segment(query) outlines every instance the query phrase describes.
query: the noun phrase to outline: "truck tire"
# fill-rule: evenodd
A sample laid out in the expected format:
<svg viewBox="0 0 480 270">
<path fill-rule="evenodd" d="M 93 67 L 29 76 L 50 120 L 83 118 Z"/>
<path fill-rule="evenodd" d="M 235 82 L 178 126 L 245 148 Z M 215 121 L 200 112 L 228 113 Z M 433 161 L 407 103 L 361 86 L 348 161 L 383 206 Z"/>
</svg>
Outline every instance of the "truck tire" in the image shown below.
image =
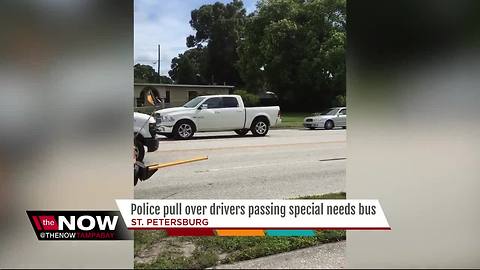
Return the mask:
<svg viewBox="0 0 480 270">
<path fill-rule="evenodd" d="M 240 130 L 235 130 L 235 133 L 239 135 L 240 136 L 245 136 L 248 132 L 250 130 L 246 129 L 238 129 Z"/>
<path fill-rule="evenodd" d="M 140 140 L 136 139 L 134 139 L 134 149 L 135 157 L 137 161 L 143 161 L 145 153 L 144 145 L 142 144 Z"/>
<path fill-rule="evenodd" d="M 264 136 L 268 133 L 269 129 L 269 124 L 265 117 L 259 117 L 254 120 L 251 126 L 251 131 L 253 135 L 258 137 L 260 136 Z"/>
<path fill-rule="evenodd" d="M 193 123 L 190 121 L 185 120 L 181 120 L 176 124 L 175 125 L 173 129 L 173 134 L 175 139 L 184 140 L 190 139 L 194 134 L 195 129 Z"/>
</svg>

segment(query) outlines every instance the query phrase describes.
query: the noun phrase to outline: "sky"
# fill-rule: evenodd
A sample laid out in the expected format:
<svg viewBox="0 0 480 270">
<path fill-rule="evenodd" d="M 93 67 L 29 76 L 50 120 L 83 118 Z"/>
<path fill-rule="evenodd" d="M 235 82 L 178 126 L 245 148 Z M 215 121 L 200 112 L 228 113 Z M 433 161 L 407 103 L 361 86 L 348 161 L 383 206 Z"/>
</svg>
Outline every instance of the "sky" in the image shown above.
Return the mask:
<svg viewBox="0 0 480 270">
<path fill-rule="evenodd" d="M 189 24 L 191 11 L 205 4 L 212 4 L 216 2 L 228 3 L 232 0 L 134 0 L 134 63 L 150 65 L 157 71 L 158 43 L 161 47 L 161 75 L 168 75 L 170 69 L 171 59 L 186 50 L 186 37 L 195 33 Z M 247 10 L 247 14 L 254 11 L 257 0 L 243 0 L 244 6 Z"/>
</svg>

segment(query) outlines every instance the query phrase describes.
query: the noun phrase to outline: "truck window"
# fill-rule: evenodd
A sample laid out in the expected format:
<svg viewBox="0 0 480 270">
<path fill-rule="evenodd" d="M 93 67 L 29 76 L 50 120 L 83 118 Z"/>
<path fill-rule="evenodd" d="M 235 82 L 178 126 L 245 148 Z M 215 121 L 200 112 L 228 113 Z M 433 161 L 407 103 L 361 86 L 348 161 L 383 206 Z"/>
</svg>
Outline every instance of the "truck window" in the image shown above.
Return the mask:
<svg viewBox="0 0 480 270">
<path fill-rule="evenodd" d="M 195 107 L 206 98 L 202 97 L 197 97 L 184 104 L 183 107 L 189 108 L 193 108 Z"/>
<path fill-rule="evenodd" d="M 205 101 L 202 105 L 207 104 L 207 108 L 209 109 L 222 108 L 222 99 L 219 97 L 213 97 L 215 98 L 210 98 Z"/>
<path fill-rule="evenodd" d="M 233 97 L 223 97 L 223 106 L 221 107 L 226 108 L 239 107 L 238 101 L 237 98 Z"/>
</svg>

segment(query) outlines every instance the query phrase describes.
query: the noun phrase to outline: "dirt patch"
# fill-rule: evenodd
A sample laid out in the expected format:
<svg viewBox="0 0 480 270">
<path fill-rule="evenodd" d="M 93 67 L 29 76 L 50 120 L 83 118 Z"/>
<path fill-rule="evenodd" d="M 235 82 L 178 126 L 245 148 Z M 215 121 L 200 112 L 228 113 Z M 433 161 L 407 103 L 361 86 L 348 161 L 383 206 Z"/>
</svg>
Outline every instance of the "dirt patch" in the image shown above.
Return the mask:
<svg viewBox="0 0 480 270">
<path fill-rule="evenodd" d="M 224 261 L 227 257 L 229 254 L 230 253 L 220 253 L 222 254 L 218 254 L 218 263 L 220 263 Z"/>
<path fill-rule="evenodd" d="M 191 257 L 196 248 L 195 244 L 191 242 L 182 242 L 180 246 L 180 251 L 184 254 L 181 254 L 185 257 Z"/>
<path fill-rule="evenodd" d="M 159 241 L 151 246 L 150 248 L 140 251 L 134 258 L 135 263 L 140 263 L 145 264 L 153 262 L 159 253 L 166 250 L 166 248 L 170 245 L 165 241 Z"/>
<path fill-rule="evenodd" d="M 135 263 L 144 264 L 148 264 L 154 262 L 158 255 L 166 252 L 173 253 L 179 256 L 187 257 L 191 257 L 196 248 L 195 244 L 189 241 L 179 241 L 174 238 L 169 239 L 164 239 L 152 245 L 150 248 L 140 251 L 134 258 Z"/>
</svg>

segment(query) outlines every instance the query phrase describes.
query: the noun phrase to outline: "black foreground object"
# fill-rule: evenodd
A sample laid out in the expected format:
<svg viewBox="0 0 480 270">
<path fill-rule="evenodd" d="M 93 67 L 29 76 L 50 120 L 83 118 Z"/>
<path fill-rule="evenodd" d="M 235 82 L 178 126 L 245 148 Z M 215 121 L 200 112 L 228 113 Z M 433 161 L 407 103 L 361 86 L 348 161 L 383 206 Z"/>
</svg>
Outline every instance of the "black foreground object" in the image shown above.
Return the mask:
<svg viewBox="0 0 480 270">
<path fill-rule="evenodd" d="M 135 186 L 138 182 L 138 180 L 144 181 L 150 178 L 158 169 L 150 168 L 143 163 L 144 162 L 136 161 L 134 165 L 134 184 Z"/>
</svg>

